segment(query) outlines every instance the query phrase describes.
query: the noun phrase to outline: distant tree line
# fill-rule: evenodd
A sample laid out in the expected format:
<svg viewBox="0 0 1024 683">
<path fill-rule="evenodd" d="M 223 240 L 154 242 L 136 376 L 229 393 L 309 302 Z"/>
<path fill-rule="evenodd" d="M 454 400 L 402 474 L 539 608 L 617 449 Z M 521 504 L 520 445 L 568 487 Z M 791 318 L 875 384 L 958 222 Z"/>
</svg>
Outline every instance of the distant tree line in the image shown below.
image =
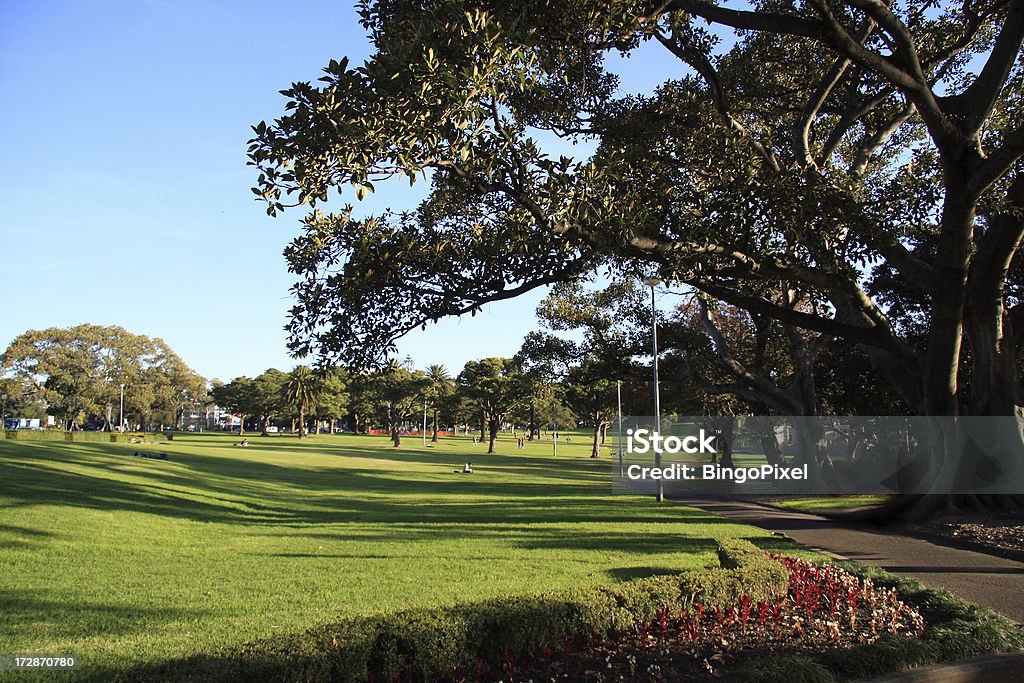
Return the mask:
<svg viewBox="0 0 1024 683">
<path fill-rule="evenodd" d="M 287 373 L 274 367 L 253 378 L 242 376 L 225 383 L 213 379 L 210 389 L 163 341 L 129 333 L 121 328 L 89 325 L 24 332 L 0 355 L 0 383 L 5 415 L 34 416 L 53 415 L 63 427 L 115 429 L 122 383 L 125 387 L 124 419 L 130 426 L 160 428 L 179 424 L 183 412 L 215 404 L 241 418 L 241 428 L 269 435 L 273 427 L 289 429 L 304 437 L 310 432 L 335 432 L 340 425 L 359 434 L 383 430 L 399 448 L 403 431 L 421 428 L 425 417 L 434 443 L 443 429 L 476 434 L 492 454 L 501 429 L 519 426 L 528 441 L 541 437 L 542 432 L 587 426 L 592 432 L 592 455 L 596 458 L 616 415 L 619 393 L 625 414 L 651 415 L 651 311 L 646 289 L 630 281 L 558 284 L 537 309 L 541 329 L 528 333 L 515 357 L 472 360 L 455 376 L 439 364 L 418 371 L 409 359 L 369 371 L 299 365 Z M 906 410 L 896 393 L 873 369 L 867 356 L 821 335 L 795 333 L 773 320 L 697 296 L 677 299 L 659 315 L 662 413 L 697 416 L 795 414 L 897 414 Z"/>
<path fill-rule="evenodd" d="M 2 392 L 4 416 L 41 417 L 52 415 L 59 426 L 72 431 L 88 426 L 109 431 L 117 428 L 117 421 L 123 419 L 125 427 L 134 428 L 161 428 L 177 424 L 184 410 L 209 402 L 205 379 L 190 369 L 162 339 L 130 333 L 120 327 L 84 324 L 72 327 L 28 331 L 15 338 L 0 357 L 0 388 Z M 123 384 L 123 415 L 120 410 Z"/>
</svg>

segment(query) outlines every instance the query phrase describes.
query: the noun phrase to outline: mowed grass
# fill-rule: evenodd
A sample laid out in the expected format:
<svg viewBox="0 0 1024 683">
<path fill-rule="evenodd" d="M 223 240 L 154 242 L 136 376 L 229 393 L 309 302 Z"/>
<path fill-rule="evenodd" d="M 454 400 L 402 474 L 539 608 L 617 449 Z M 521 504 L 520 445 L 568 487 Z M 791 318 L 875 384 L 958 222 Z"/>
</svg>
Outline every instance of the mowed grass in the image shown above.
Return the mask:
<svg viewBox="0 0 1024 683">
<path fill-rule="evenodd" d="M 851 495 L 847 496 L 834 496 L 803 498 L 773 502 L 772 505 L 796 511 L 812 513 L 816 511 L 833 512 L 866 507 L 871 507 L 884 505 L 892 500 L 892 496 L 884 495 Z"/>
<path fill-rule="evenodd" d="M 84 657 L 83 675 L 101 679 L 135 664 L 150 663 L 275 634 L 293 632 L 348 616 L 540 591 L 576 584 L 615 581 L 672 570 L 716 565 L 714 537 L 748 537 L 767 549 L 790 548 L 762 532 L 676 503 L 656 505 L 650 498 L 611 496 L 610 460 L 589 460 L 585 436 L 560 445 L 557 459 L 552 458 L 550 441 L 531 443 L 522 451 L 507 437 L 492 457 L 465 438 L 447 438 L 435 447 L 422 448 L 418 438 L 407 438 L 399 451 L 384 437 L 340 436 L 250 438 L 250 448 L 234 447 L 240 437 L 228 434 L 182 434 L 161 445 L 0 441 L 0 653 L 74 653 Z M 132 457 L 135 450 L 169 455 L 166 461 Z M 472 476 L 453 473 L 468 459 L 476 466 Z"/>
</svg>

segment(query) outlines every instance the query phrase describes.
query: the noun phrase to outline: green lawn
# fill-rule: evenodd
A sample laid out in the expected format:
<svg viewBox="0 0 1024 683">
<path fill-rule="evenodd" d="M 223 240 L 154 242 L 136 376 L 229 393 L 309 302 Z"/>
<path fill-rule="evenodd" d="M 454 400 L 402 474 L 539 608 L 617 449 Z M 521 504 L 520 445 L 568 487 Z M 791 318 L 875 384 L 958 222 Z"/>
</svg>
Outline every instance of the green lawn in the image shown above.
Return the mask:
<svg viewBox="0 0 1024 683">
<path fill-rule="evenodd" d="M 801 512 L 834 511 L 882 505 L 890 501 L 892 497 L 885 495 L 851 495 L 849 496 L 832 496 L 808 498 L 802 498 L 772 502 L 776 506 Z"/>
<path fill-rule="evenodd" d="M 450 438 L 426 450 L 412 437 L 396 452 L 383 437 L 319 436 L 302 443 L 293 437 L 250 438 L 249 449 L 233 447 L 238 435 L 187 434 L 162 445 L 0 441 L 0 653 L 75 653 L 85 657 L 85 673 L 101 678 L 135 663 L 153 662 L 273 634 L 296 631 L 346 616 L 538 591 L 580 583 L 613 581 L 670 570 L 716 564 L 713 537 L 749 537 L 765 548 L 789 547 L 763 533 L 677 504 L 656 505 L 648 498 L 611 496 L 610 460 L 591 461 L 583 434 L 559 446 L 559 459 L 552 459 L 550 441 L 530 444 L 521 452 L 510 437 L 499 444 L 500 455 L 490 456 L 464 438 Z M 168 454 L 168 461 L 131 457 L 139 449 Z M 452 473 L 467 459 L 476 465 L 473 476 Z"/>
</svg>

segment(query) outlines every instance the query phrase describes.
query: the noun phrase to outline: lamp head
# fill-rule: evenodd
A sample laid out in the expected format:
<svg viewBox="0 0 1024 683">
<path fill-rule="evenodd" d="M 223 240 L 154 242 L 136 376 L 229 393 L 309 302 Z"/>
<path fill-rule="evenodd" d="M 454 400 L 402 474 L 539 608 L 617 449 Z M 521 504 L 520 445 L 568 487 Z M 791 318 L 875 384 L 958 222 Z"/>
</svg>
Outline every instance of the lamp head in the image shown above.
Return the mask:
<svg viewBox="0 0 1024 683">
<path fill-rule="evenodd" d="M 642 282 L 646 285 L 653 288 L 663 283 L 662 279 L 656 276 L 646 277 Z"/>
</svg>

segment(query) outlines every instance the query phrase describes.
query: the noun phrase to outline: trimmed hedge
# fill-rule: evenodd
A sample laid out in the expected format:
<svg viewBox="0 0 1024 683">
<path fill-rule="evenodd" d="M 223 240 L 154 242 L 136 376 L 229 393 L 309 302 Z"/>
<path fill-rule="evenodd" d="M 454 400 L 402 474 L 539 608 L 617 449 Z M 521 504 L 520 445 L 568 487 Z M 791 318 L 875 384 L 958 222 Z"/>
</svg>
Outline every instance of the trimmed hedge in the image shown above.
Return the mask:
<svg viewBox="0 0 1024 683">
<path fill-rule="evenodd" d="M 313 629 L 302 634 L 276 637 L 228 648 L 211 655 L 203 655 L 128 672 L 122 679 L 134 681 L 205 680 L 329 681 L 366 681 L 369 676 L 392 678 L 400 673 L 420 679 L 482 659 L 494 663 L 507 653 L 519 658 L 576 639 L 623 630 L 654 619 L 661 608 L 680 610 L 692 604 L 720 607 L 733 606 L 745 594 L 755 601 L 776 601 L 786 596 L 788 579 L 787 569 L 745 540 L 719 540 L 719 557 L 722 567 L 634 580 L 612 585 L 583 587 L 528 597 L 508 597 L 450 607 L 407 610 L 380 616 L 357 618 Z"/>
<path fill-rule="evenodd" d="M 802 681 L 821 683 L 871 678 L 912 668 L 990 654 L 1019 652 L 1024 650 L 1024 633 L 1008 619 L 987 608 L 967 602 L 942 589 L 928 589 L 915 579 L 891 574 L 880 569 L 853 562 L 836 562 L 839 566 L 859 577 L 872 579 L 879 586 L 895 588 L 904 601 L 918 608 L 925 620 L 925 632 L 919 637 L 887 635 L 870 644 L 844 649 L 829 650 L 813 657 L 773 657 L 748 663 L 727 673 L 723 682 L 795 683 Z"/>
<path fill-rule="evenodd" d="M 121 443 L 127 443 L 133 438 L 150 442 L 171 439 L 160 433 L 149 434 L 140 432 L 136 433 L 101 432 L 81 431 L 69 431 L 49 429 L 45 430 L 22 430 L 5 430 L 1 432 L 4 439 L 22 441 L 59 441 Z"/>
<path fill-rule="evenodd" d="M 47 430 L 35 430 L 22 429 L 18 430 L 4 430 L 5 440 L 32 441 L 43 441 L 64 440 L 64 436 L 65 432 L 61 431 Z"/>
<path fill-rule="evenodd" d="M 745 594 L 755 601 L 774 602 L 786 596 L 787 570 L 746 541 L 719 541 L 720 568 L 640 579 L 609 586 L 594 586 L 530 597 L 509 597 L 445 608 L 407 610 L 387 615 L 359 618 L 316 628 L 302 634 L 275 637 L 227 648 L 218 652 L 128 671 L 120 680 L 141 681 L 364 681 L 402 674 L 402 680 L 421 679 L 482 659 L 496 663 L 505 653 L 521 657 L 570 640 L 625 629 L 654 617 L 660 608 L 680 609 L 694 602 L 710 606 L 731 606 Z M 770 683 L 823 683 L 873 677 L 909 668 L 985 654 L 1022 651 L 1024 636 L 1010 621 L 988 609 L 970 604 L 945 591 L 926 589 L 917 581 L 853 563 L 838 563 L 849 572 L 898 590 L 906 601 L 918 607 L 926 619 L 926 629 L 920 638 L 888 635 L 869 645 L 825 651 L 815 657 L 783 655 L 746 663 L 724 674 L 723 681 Z"/>
</svg>

